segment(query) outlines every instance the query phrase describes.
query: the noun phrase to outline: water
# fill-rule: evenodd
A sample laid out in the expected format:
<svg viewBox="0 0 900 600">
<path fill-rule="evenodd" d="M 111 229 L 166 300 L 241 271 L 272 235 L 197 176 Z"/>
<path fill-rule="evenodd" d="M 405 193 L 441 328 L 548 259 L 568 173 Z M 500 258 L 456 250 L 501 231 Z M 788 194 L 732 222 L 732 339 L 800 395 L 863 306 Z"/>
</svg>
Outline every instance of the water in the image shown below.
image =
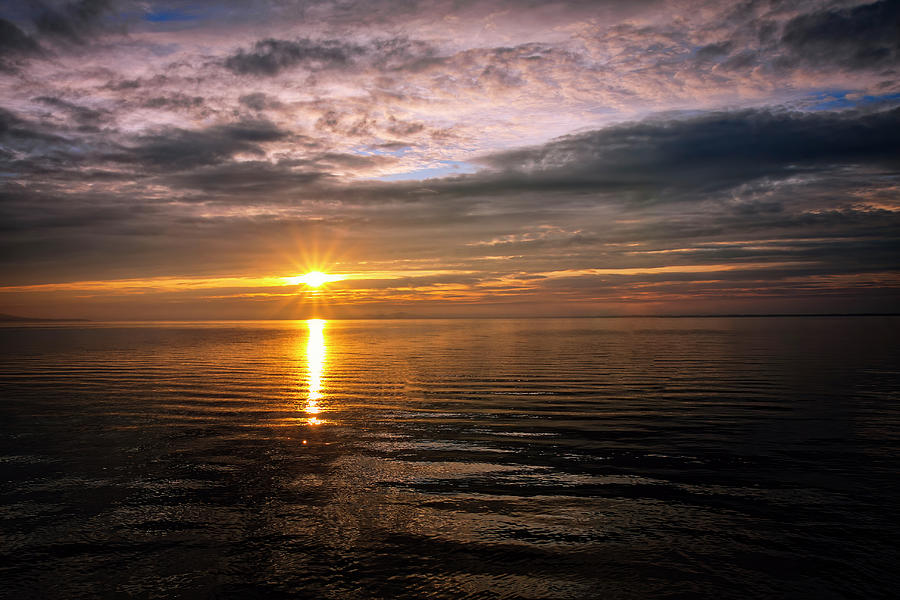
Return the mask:
<svg viewBox="0 0 900 600">
<path fill-rule="evenodd" d="M 869 598 L 888 596 L 897 585 L 900 481 L 900 317 L 825 318 L 456 320 L 33 325 L 0 327 L 0 596 L 12 598 Z"/>
</svg>

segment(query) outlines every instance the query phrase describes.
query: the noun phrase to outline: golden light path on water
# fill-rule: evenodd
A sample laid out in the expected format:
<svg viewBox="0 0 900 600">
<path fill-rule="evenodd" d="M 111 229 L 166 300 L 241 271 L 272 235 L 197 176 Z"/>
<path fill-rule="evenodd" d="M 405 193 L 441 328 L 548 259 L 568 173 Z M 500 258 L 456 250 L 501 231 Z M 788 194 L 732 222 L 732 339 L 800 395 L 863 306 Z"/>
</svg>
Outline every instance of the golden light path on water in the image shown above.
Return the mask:
<svg viewBox="0 0 900 600">
<path fill-rule="evenodd" d="M 322 381 L 326 357 L 326 350 L 324 332 L 326 321 L 321 319 L 310 319 L 306 321 L 309 332 L 307 346 L 307 357 L 308 387 L 307 400 L 304 410 L 309 415 L 308 424 L 315 425 L 324 422 L 316 416 L 320 411 L 319 401 L 322 397 Z"/>
</svg>

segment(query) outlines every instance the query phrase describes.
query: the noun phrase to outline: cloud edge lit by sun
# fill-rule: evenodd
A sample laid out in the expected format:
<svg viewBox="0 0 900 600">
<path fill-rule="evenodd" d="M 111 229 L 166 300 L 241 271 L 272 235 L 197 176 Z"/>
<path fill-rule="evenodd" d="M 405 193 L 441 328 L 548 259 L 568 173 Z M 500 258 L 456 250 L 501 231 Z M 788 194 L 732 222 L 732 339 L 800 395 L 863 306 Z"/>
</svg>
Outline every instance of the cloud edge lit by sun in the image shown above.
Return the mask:
<svg viewBox="0 0 900 600">
<path fill-rule="evenodd" d="M 286 285 L 298 285 L 303 284 L 309 287 L 317 288 L 327 283 L 331 283 L 347 279 L 346 275 L 326 273 L 319 271 L 311 271 L 303 275 L 282 278 Z"/>
</svg>

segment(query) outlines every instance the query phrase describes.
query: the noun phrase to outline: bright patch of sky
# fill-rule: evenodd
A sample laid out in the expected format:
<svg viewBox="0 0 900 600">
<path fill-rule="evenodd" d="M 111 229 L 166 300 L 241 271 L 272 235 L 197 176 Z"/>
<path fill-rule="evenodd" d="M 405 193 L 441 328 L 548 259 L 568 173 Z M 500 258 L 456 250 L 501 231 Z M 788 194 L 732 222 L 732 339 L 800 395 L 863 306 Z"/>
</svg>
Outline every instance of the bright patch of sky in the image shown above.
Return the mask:
<svg viewBox="0 0 900 600">
<path fill-rule="evenodd" d="M 388 156 L 401 157 L 406 155 L 413 150 L 412 146 L 405 146 L 397 148 L 381 148 L 375 147 L 353 148 L 352 151 L 357 154 L 365 156 Z"/>
<path fill-rule="evenodd" d="M 413 171 L 388 175 L 376 178 L 382 181 L 399 181 L 422 180 L 454 176 L 474 173 L 478 170 L 476 166 L 463 161 L 440 161 L 441 166 L 418 169 Z"/>
<path fill-rule="evenodd" d="M 812 102 L 804 108 L 816 111 L 849 109 L 864 106 L 895 101 L 900 99 L 900 93 L 895 93 L 879 95 L 868 95 L 855 90 L 832 90 L 812 93 L 806 101 Z"/>
</svg>

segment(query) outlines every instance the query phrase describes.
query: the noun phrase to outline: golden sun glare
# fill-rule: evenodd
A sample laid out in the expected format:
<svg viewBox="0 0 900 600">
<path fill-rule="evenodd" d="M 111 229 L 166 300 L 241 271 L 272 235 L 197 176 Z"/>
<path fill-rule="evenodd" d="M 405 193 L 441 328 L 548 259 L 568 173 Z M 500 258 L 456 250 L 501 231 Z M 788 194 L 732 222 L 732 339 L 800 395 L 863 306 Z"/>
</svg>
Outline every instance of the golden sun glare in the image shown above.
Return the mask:
<svg viewBox="0 0 900 600">
<path fill-rule="evenodd" d="M 312 271 L 301 276 L 283 278 L 286 284 L 293 285 L 304 284 L 310 287 L 316 288 L 326 283 L 338 281 L 345 279 L 343 275 L 325 273 L 318 271 Z"/>
</svg>

